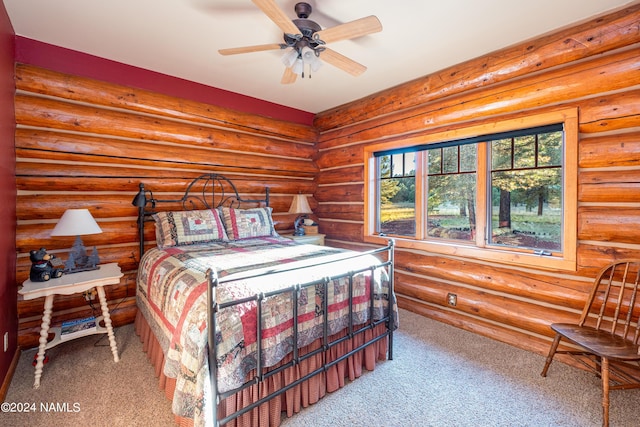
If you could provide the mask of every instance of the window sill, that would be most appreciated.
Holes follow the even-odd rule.
[[[480,260],[500,263],[510,265],[540,269],[570,271],[576,271],[576,258],[572,259],[556,256],[543,256],[531,253],[510,251],[493,248],[480,248],[473,246],[469,246],[448,242],[419,241],[395,236],[389,236],[369,235],[364,237],[365,242],[386,245],[389,239],[393,239],[397,248],[413,249],[442,255],[476,259]]]

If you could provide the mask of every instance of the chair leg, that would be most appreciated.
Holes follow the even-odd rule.
[[[557,333],[551,345],[544,367],[541,373],[541,376],[546,377],[548,369],[550,365],[557,350],[559,343],[561,339],[561,335]]]
[[[607,357],[602,357],[601,364],[601,369],[602,387],[603,391],[602,400],[603,413],[602,426],[607,427],[609,426],[609,374],[609,361]]]

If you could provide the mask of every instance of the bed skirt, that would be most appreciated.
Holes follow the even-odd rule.
[[[317,402],[328,392],[333,392],[344,386],[347,381],[352,381],[361,376],[363,369],[374,371],[376,361],[387,359],[388,336],[370,345],[363,350],[335,364],[326,370],[253,410],[225,424],[230,427],[276,427],[280,425],[283,411],[288,418],[306,407]],[[381,324],[372,330],[368,330],[332,348],[268,378],[265,386],[260,387],[260,395],[258,395],[258,386],[253,386],[223,400],[218,407],[218,416],[222,418],[279,389],[323,365],[323,358],[327,363],[337,359],[352,349],[386,332],[385,324]],[[139,309],[135,321],[135,329],[159,380],[159,385],[168,399],[172,400],[175,388],[176,380],[165,376],[163,372],[164,354],[158,341]],[[182,427],[193,427],[193,419],[176,416],[176,424]],[[322,340],[319,340],[300,350],[301,355],[320,347]],[[345,335],[345,333],[339,333],[331,337],[330,342]],[[281,363],[286,363],[291,359],[285,358]]]

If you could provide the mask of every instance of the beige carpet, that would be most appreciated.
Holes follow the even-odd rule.
[[[45,364],[40,387],[34,390],[34,368],[31,363],[38,349],[31,349],[22,353],[15,375],[9,388],[5,402],[29,407],[30,412],[0,414],[0,425],[9,427],[100,426],[126,427],[131,426],[174,426],[170,402],[159,388],[157,379],[131,324],[117,329],[115,333],[120,357],[119,363],[114,362],[106,335],[94,335],[74,340],[48,350],[49,362]],[[61,406],[61,412],[41,410],[41,402],[47,409],[52,403]],[[70,409],[66,413],[65,406]]]
[[[400,315],[401,327],[395,335],[394,360],[380,363],[376,369],[284,422],[285,427],[310,426],[435,426],[565,426],[586,427],[601,425],[601,400],[599,380],[588,373],[554,362],[546,379],[539,376],[544,362],[543,357],[443,324],[403,310]],[[128,325],[115,331],[122,361],[117,364],[113,362],[106,338],[86,337],[49,350],[50,362],[45,366],[41,387],[34,391],[32,360],[36,350],[24,351],[5,402],[37,407],[33,413],[0,413],[0,426],[173,426],[169,403],[158,388],[156,379],[132,327]],[[619,427],[640,426],[640,390],[611,392],[611,425]],[[40,402],[66,404],[73,412],[62,413],[41,411]]]

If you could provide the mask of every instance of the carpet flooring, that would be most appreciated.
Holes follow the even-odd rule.
[[[316,427],[354,426],[371,427],[419,426],[448,427],[505,426],[532,427],[551,426],[584,427],[601,425],[601,392],[599,378],[558,362],[553,363],[546,379],[539,375],[545,361],[543,357],[406,311],[400,310],[400,330],[394,336],[394,360],[379,363],[374,372],[365,373],[361,378],[283,422],[283,427],[311,426]],[[106,337],[91,335],[48,350],[49,362],[45,365],[40,389],[33,389],[34,368],[31,364],[37,349],[23,351],[5,402],[21,412],[0,412],[0,425],[10,427],[17,426],[174,426],[169,403],[160,388],[131,324],[115,330],[121,361],[114,364]],[[640,425],[640,390],[611,391],[611,427],[631,427]]]

